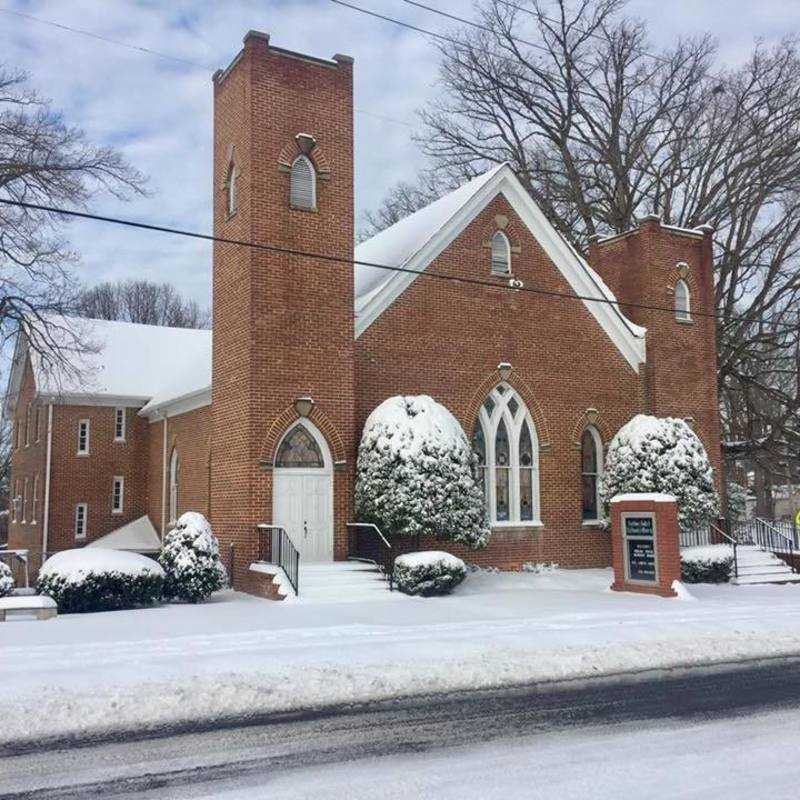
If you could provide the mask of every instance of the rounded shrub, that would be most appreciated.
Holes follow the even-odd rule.
[[[164,545],[159,556],[159,562],[165,571],[164,597],[194,603],[203,601],[214,592],[227,586],[227,575],[219,557],[218,541],[212,532],[210,524],[202,514],[195,512],[186,512],[178,520],[174,529],[167,534]]]
[[[681,578],[684,583],[727,583],[730,579],[734,561],[732,548],[725,544],[684,548],[681,552]]]
[[[39,594],[50,596],[56,603],[60,613],[77,613],[124,609],[157,604],[161,599],[165,575],[157,562],[145,556],[134,553],[87,547],[78,549],[62,551],[51,556],[40,570],[36,587]]]
[[[718,498],[713,479],[713,471],[703,444],[685,421],[675,418],[658,418],[646,415],[637,415],[617,432],[608,447],[601,484],[601,493],[606,506],[616,494],[641,493],[665,493],[673,495],[678,503],[679,523],[682,530],[689,530],[707,523],[719,515]]]
[[[365,423],[358,454],[355,494],[356,511],[361,522],[374,523],[390,538],[429,535],[460,542],[474,549],[486,547],[490,536],[481,483],[475,479],[475,460],[470,443],[458,421],[448,409],[427,395],[415,396],[397,396],[387,399],[372,412]]]
[[[4,597],[10,595],[14,588],[14,581],[12,572],[8,565],[4,562],[0,561],[0,597]]]
[[[465,579],[467,572],[465,563],[460,559],[448,553],[437,551],[424,551],[399,556],[394,562],[393,578],[399,590],[410,595],[431,596],[448,594]]]

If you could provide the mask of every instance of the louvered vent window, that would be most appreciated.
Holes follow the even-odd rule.
[[[313,164],[306,156],[301,155],[294,161],[291,170],[290,205],[294,208],[308,210],[314,210],[316,206],[316,176]]]
[[[510,274],[511,270],[511,263],[510,244],[508,238],[503,232],[497,231],[493,236],[491,242],[491,274],[502,275]]]

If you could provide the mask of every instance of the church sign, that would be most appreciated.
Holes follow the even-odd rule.
[[[622,514],[622,523],[624,543],[625,567],[625,579],[630,582],[654,584],[658,582],[658,560],[656,546],[656,515],[651,512],[631,512]]]

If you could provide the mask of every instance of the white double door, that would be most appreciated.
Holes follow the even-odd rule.
[[[320,469],[306,469],[276,468],[274,472],[273,497],[273,524],[284,527],[293,543],[300,553],[301,563],[333,561],[333,528],[332,477],[329,471]]]

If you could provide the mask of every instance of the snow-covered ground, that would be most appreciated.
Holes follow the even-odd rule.
[[[234,718],[300,708],[383,699],[394,696],[492,687],[664,667],[800,653],[800,589],[794,586],[692,586],[694,602],[609,592],[612,575],[608,569],[541,574],[471,574],[451,597],[422,599],[386,593],[384,602],[316,604],[302,601],[274,603],[231,592],[220,593],[204,606],[173,605],[145,610],[64,616],[49,622],[26,621],[0,624],[0,741],[40,740],[44,737],[128,729],[141,731],[165,725]]]

